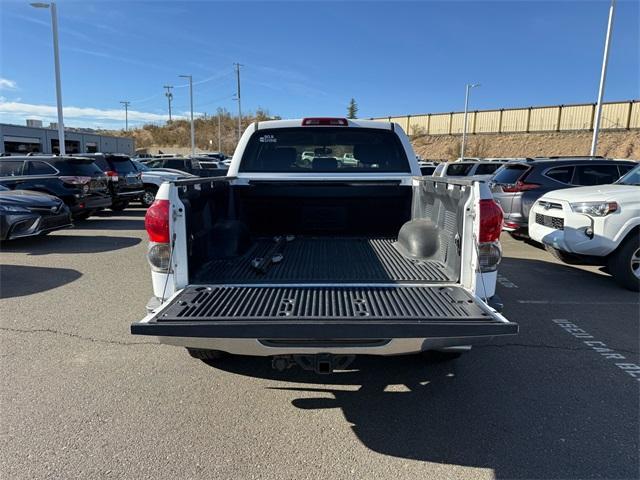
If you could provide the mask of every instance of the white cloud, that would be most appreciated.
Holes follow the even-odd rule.
[[[1,77],[0,78],[0,89],[10,90],[14,90],[17,89],[17,84],[15,81]]]
[[[56,106],[32,104],[17,102],[0,101],[0,114],[13,117],[32,118],[42,117],[43,118],[56,118],[57,114]],[[87,107],[76,107],[71,106],[62,108],[65,119],[70,119],[88,121],[124,121],[125,113],[123,109],[102,109]],[[131,122],[163,122],[168,119],[168,115],[132,110],[128,110],[128,117]]]

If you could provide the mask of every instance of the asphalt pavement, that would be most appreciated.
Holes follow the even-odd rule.
[[[639,478],[639,295],[619,288],[601,268],[562,265],[542,250],[503,235],[504,259],[501,265],[498,291],[505,303],[504,315],[520,324],[521,334],[478,347],[454,362],[439,363],[418,357],[358,358],[351,371],[322,376],[295,370],[275,372],[264,358],[232,357],[212,367],[192,358],[181,348],[159,345],[151,338],[130,336],[129,324],[142,317],[151,291],[142,209],[134,209],[110,216],[94,217],[72,229],[0,246],[0,477],[8,479],[37,478],[235,478],[339,479],[346,478],[499,479]]]

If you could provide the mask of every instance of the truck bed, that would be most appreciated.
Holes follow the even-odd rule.
[[[193,284],[294,283],[430,283],[451,282],[453,278],[452,273],[443,262],[434,260],[416,261],[403,256],[394,246],[395,238],[331,237],[303,237],[297,236],[291,241],[285,242],[279,251],[283,257],[279,263],[271,264],[264,274],[252,267],[252,261],[257,258],[268,256],[268,252],[275,244],[273,237],[265,237],[256,239],[248,251],[240,256],[212,260],[204,264],[190,276]]]

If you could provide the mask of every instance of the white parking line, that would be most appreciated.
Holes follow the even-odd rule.
[[[505,276],[499,273],[498,272],[497,278],[497,282],[502,286],[506,288],[518,288],[518,286]]]
[[[639,305],[640,302],[603,302],[597,301],[593,302],[583,301],[563,301],[541,300],[517,300],[518,303],[523,304],[540,304],[544,305],[549,304],[572,305]]]
[[[614,361],[614,365],[635,379],[640,382],[640,365],[628,362],[621,362],[628,359],[625,356],[615,350],[608,347],[604,342],[597,340],[589,333],[577,325],[565,319],[553,319],[552,321],[574,337],[583,340],[583,343],[592,349],[606,359]]]

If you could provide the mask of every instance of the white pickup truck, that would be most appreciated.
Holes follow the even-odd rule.
[[[147,307],[149,315],[131,326],[132,334],[157,336],[162,343],[186,347],[192,356],[210,362],[224,353],[272,357],[273,366],[280,370],[296,365],[324,374],[345,366],[358,354],[395,355],[435,350],[452,357],[496,336],[517,334],[517,325],[507,320],[494,309],[496,270],[501,257],[499,238],[503,214],[484,182],[419,176],[421,172],[408,138],[399,126],[389,123],[331,118],[307,118],[300,120],[266,121],[250,125],[239,142],[226,177],[179,180],[163,183],[145,217],[154,294]],[[353,156],[354,162],[339,162],[346,155]]]

